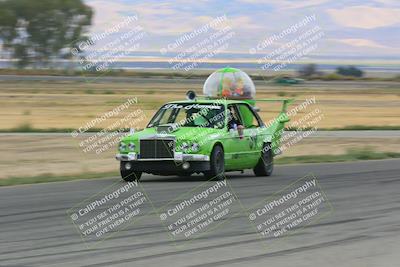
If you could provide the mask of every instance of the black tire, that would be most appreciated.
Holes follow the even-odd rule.
[[[272,174],[274,165],[273,162],[273,155],[271,146],[269,143],[265,144],[262,151],[261,152],[261,156],[257,164],[254,168],[253,170],[255,175],[258,176],[269,176]]]
[[[120,162],[120,171],[121,177],[124,181],[128,182],[139,181],[141,177],[142,173],[142,172],[135,171],[131,169],[127,170],[125,167],[125,164],[128,162]]]
[[[210,170],[205,172],[204,173],[205,177],[209,179],[215,178],[216,180],[220,180],[224,179],[225,168],[224,157],[224,153],[223,149],[220,145],[216,145],[213,149],[210,156]]]

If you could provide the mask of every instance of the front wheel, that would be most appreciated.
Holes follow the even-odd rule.
[[[273,170],[273,156],[272,149],[270,144],[266,144],[261,152],[261,156],[256,166],[255,166],[253,170],[256,176],[269,176],[272,174]]]
[[[124,181],[128,182],[139,181],[141,177],[142,173],[143,172],[140,172],[132,170],[132,164],[131,164],[128,162],[120,162],[120,171],[121,177]]]
[[[203,173],[209,179],[214,178],[218,180],[223,179],[225,170],[224,156],[224,152],[221,146],[220,145],[216,145],[213,149],[211,153],[210,160],[210,170]]]

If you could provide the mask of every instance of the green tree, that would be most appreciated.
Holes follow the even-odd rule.
[[[362,77],[364,75],[363,71],[353,66],[350,66],[346,67],[339,67],[336,69],[336,73],[341,75],[346,76]]]
[[[82,38],[91,22],[93,13],[91,8],[83,3],[82,0],[0,0],[0,38],[3,44],[3,50],[11,52],[12,56],[18,60],[17,66],[23,67],[33,62],[43,65],[47,65],[52,58],[69,57],[64,54],[69,54],[70,49]]]
[[[299,75],[303,77],[309,77],[315,74],[317,74],[317,65],[315,64],[305,64],[307,65],[302,65],[298,71]]]

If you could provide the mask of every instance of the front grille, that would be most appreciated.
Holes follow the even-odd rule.
[[[169,158],[174,158],[174,152],[175,144],[174,140],[168,139],[143,139],[145,140],[140,140],[140,158],[143,159]]]

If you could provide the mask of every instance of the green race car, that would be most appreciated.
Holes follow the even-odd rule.
[[[246,169],[253,169],[256,176],[268,176],[272,174],[273,168],[273,158],[279,149],[281,133],[285,123],[289,121],[285,111],[290,99],[265,99],[256,101],[282,101],[283,107],[277,118],[266,124],[261,120],[255,107],[256,100],[249,97],[255,84],[241,81],[239,85],[242,90],[238,90],[231,84],[223,82],[221,76],[238,75],[239,69],[226,68],[216,72],[217,78],[210,76],[203,89],[206,96],[198,99],[191,90],[187,95],[189,100],[169,102],[162,106],[150,121],[144,130],[123,137],[119,145],[119,152],[115,158],[120,161],[120,172],[124,181],[138,181],[143,173],[149,173],[159,175],[169,175],[188,176],[194,173],[202,173],[209,178],[220,178],[228,171],[240,171]],[[226,95],[229,88],[232,95],[220,97],[224,89]],[[216,91],[214,80],[220,80]]]
[[[282,77],[278,77],[274,79],[273,78],[273,82],[276,84],[287,85],[299,84],[304,83],[304,79],[297,78],[286,76],[280,76]]]

